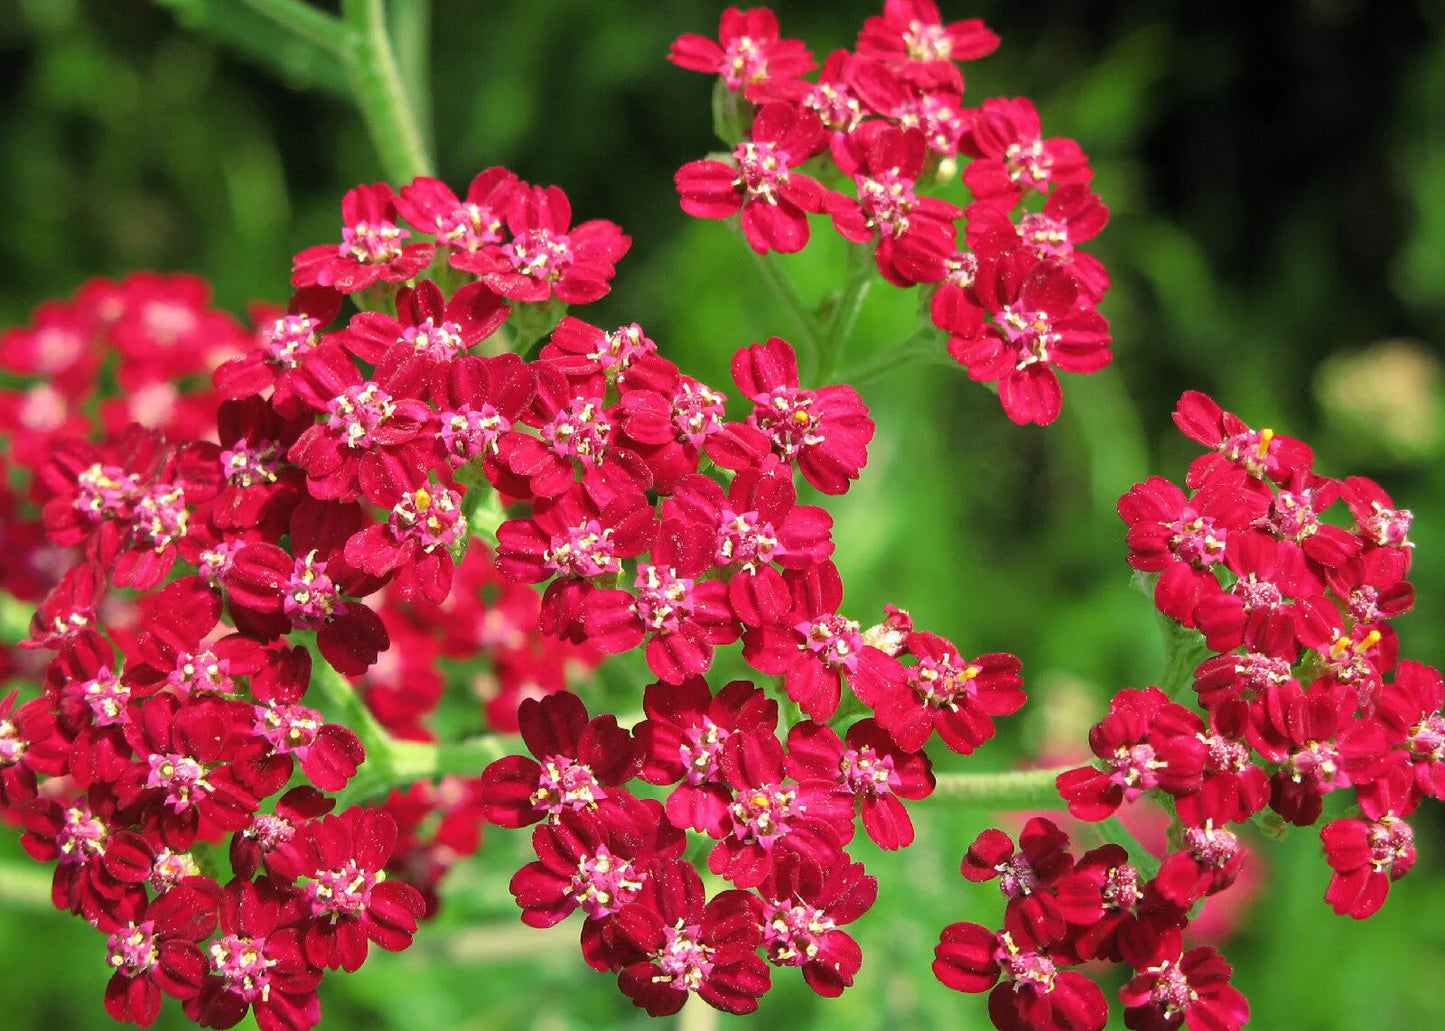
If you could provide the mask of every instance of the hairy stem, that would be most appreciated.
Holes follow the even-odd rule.
[[[343,0],[343,13],[347,24],[356,35],[347,63],[348,74],[360,110],[388,178],[402,184],[417,176],[433,174],[433,164],[426,147],[419,117],[412,98],[408,98],[387,30],[383,0]],[[416,0],[401,0],[410,4]]]
[[[1056,777],[1074,767],[1053,767],[988,773],[944,773],[937,775],[937,784],[932,797],[964,802],[973,807],[1000,811],[1062,808],[1063,803],[1055,786]]]

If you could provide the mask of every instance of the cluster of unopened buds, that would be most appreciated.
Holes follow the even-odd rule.
[[[631,241],[610,221],[574,222],[566,195],[493,167],[458,195],[435,178],[357,187],[342,200],[342,239],[296,255],[288,308],[253,310],[250,329],[211,308],[205,284],[182,275],[93,282],[1,339],[3,462],[0,587],[34,612],[20,651],[0,650],[0,674],[40,685],[0,701],[0,804],[31,856],[54,865],[53,900],[106,935],[109,1014],[147,1027],[169,994],[202,1026],[229,1028],[251,1010],[264,1031],[315,1026],[322,974],[409,945],[449,866],[478,849],[482,823],[531,830],[536,855],[510,881],[526,924],[550,927],[582,909],[582,955],[650,1014],[675,1013],[691,995],[733,1014],[755,1010],[775,967],[794,967],[821,996],[850,987],[864,957],[845,927],[871,908],[880,887],[846,852],[857,825],[883,850],[914,841],[906,806],[934,792],[929,743],[970,755],[1026,700],[1016,656],[968,653],[892,607],[870,627],[845,615],[828,511],[798,493],[844,494],[865,464],[875,425],[855,388],[810,381],[831,355],[774,338],[736,350],[732,397],[681,372],[636,323],[607,331],[563,312],[603,297]],[[1179,649],[1197,648],[1197,712],[1158,688],[1121,691],[1088,736],[1097,764],[1046,775],[1074,818],[1100,822],[1146,795],[1164,800],[1174,823],[1164,861],[1111,842],[1074,857],[1064,830],[1045,818],[978,836],[961,863],[968,881],[997,880],[1007,901],[1001,931],[963,922],[944,928],[933,971],[950,988],[983,993],[999,1029],[1102,1029],[1108,1013],[1102,990],[1076,966],[1099,959],[1131,967],[1121,998],[1129,1028],[1240,1028],[1249,1012],[1220,954],[1183,937],[1202,900],[1231,886],[1246,857],[1232,824],[1315,824],[1326,793],[1353,787],[1359,811],[1324,826],[1331,907],[1365,918],[1415,859],[1407,816],[1445,786],[1441,675],[1398,658],[1390,619],[1411,607],[1409,518],[1370,480],[1319,477],[1303,444],[1241,422],[1194,392],[1177,409],[1179,427],[1207,450],[1181,487],[1154,477],[1121,499],[1133,567],[1148,574]],[[930,293],[927,330],[1021,422],[1051,423],[1061,408],[1058,371],[1093,372],[1109,362],[1103,265],[1079,249],[1107,220],[1078,145],[1044,136],[1027,99],[965,105],[957,61],[986,56],[999,41],[980,21],[944,24],[930,0],[889,0],[848,51],[815,63],[764,8],[724,13],[718,39],[682,36],[673,63],[719,76],[715,115],[734,149],[677,172],[682,209],[705,218],[733,218],[756,252],[801,250],[819,214],[862,256],[826,328],[836,344],[872,266],[890,283]],[[588,712],[589,674],[609,656],[639,652],[655,680],[633,698],[634,718]],[[487,735],[442,742],[429,722],[448,689],[482,695]],[[765,680],[709,684],[716,651],[732,645]],[[934,197],[963,161],[964,208]],[[1348,531],[1320,519],[1341,498],[1355,520]]]

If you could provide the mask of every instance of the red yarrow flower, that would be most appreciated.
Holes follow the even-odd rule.
[[[495,293],[514,302],[541,303],[555,299],[568,305],[594,302],[609,293],[616,263],[626,254],[632,242],[615,223],[597,219],[572,226],[571,203],[560,188],[535,186],[517,193],[508,213],[507,224],[513,238],[507,243],[488,246],[475,253],[451,255],[452,263],[482,277],[482,281]]]
[[[400,283],[413,278],[431,263],[436,247],[426,243],[402,244],[411,233],[398,227],[395,196],[389,184],[378,183],[358,186],[347,192],[342,200],[343,242],[339,245],[321,245],[305,249],[295,256],[291,283],[297,287],[324,286],[347,295],[368,288],[377,282]]]
[[[1229,984],[1232,969],[1213,947],[1197,947],[1189,950],[1176,959],[1150,966],[1119,989],[1120,1000],[1125,1006],[1125,1026],[1136,1031],[1172,1031],[1182,1025],[1203,1031],[1238,1031],[1249,1019],[1249,1005],[1243,994]]]
[[[790,254],[804,249],[810,236],[807,214],[823,212],[828,191],[814,179],[793,170],[822,149],[828,137],[820,118],[809,109],[785,103],[769,103],[759,111],[749,138],[736,146],[731,163],[710,159],[692,161],[679,169],[674,178],[683,211],[698,218],[723,219],[740,212],[743,234],[753,250],[762,255],[771,251]]]
[[[777,16],[768,8],[739,9],[730,6],[721,16],[717,40],[694,34],[685,34],[672,43],[667,59],[681,68],[721,76],[728,89],[735,93],[768,81],[798,79],[817,66],[801,40],[781,39]]]

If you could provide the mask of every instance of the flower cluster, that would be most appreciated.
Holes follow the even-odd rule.
[[[1001,932],[964,922],[944,929],[934,971],[947,986],[966,992],[992,991],[989,1010],[1000,1028],[1100,1029],[1108,1008],[1099,987],[1072,966],[1100,958],[1128,964],[1135,974],[1119,992],[1129,1028],[1238,1028],[1249,1018],[1246,1000],[1227,983],[1232,971],[1211,947],[1184,948],[1182,934],[1198,904],[1234,884],[1247,857],[1238,827],[1266,814],[1279,825],[1311,826],[1321,820],[1327,793],[1352,788],[1358,812],[1327,822],[1320,833],[1331,877],[1323,897],[1335,912],[1361,920],[1375,913],[1417,857],[1408,818],[1423,798],[1441,796],[1443,686],[1438,670],[1399,659],[1392,619],[1410,609],[1411,513],[1397,507],[1378,485],[1362,476],[1336,481],[1314,472],[1311,449],[1269,429],[1255,430],[1199,392],[1188,392],[1174,413],[1181,431],[1208,450],[1191,465],[1183,488],[1159,476],[1135,485],[1118,503],[1128,530],[1129,564],[1152,577],[1155,605],[1175,626],[1174,648],[1195,662],[1192,683],[1202,714],[1156,688],[1120,690],[1088,738],[1097,763],[1059,773],[1056,788],[1075,819],[1101,822],[1147,795],[1166,799],[1174,819],[1171,850],[1161,863],[1111,844],[1074,858],[1064,832],[1042,817],[1029,822],[1017,848],[1001,830],[985,831],[963,859],[962,874],[972,882],[996,878],[1008,902]],[[1348,530],[1321,520],[1340,501],[1354,523]]]
[[[901,289],[923,284],[931,293],[932,325],[948,335],[948,351],[977,382],[996,383],[1004,411],[1016,423],[1051,424],[1061,411],[1062,392],[1056,371],[1094,373],[1111,361],[1109,326],[1096,307],[1111,282],[1102,263],[1078,247],[1102,231],[1109,212],[1088,185],[1092,177],[1087,157],[1073,139],[1044,137],[1039,115],[1028,98],[987,99],[978,107],[964,106],[964,81],[957,62],[984,57],[997,47],[999,38],[978,20],[944,24],[932,0],[886,0],[883,14],[866,21],[854,51],[837,50],[827,58],[815,83],[802,77],[817,66],[800,41],[779,38],[778,20],[765,8],[725,11],[716,41],[689,35],[675,41],[669,58],[683,68],[719,75],[721,113],[744,130],[729,156],[689,162],[675,176],[683,210],[700,218],[737,217],[748,244],[759,253],[801,251],[810,241],[809,215],[827,215],[843,240],[869,249],[882,278]],[[931,192],[959,174],[972,200],[961,207]]]

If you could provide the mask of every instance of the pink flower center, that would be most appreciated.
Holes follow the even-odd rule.
[[[199,875],[201,871],[197,862],[189,852],[174,852],[169,849],[162,849],[155,857],[148,880],[150,887],[159,894],[168,891],[186,877]]]
[[[107,943],[108,954],[107,961],[111,967],[124,976],[134,978],[142,976],[157,963],[159,955],[154,936],[154,921],[146,921],[140,924],[132,922],[109,936]]]
[[[212,548],[204,550],[200,556],[198,571],[213,591],[220,592],[224,580],[229,573],[236,553],[246,544],[245,540],[220,541]]]
[[[744,141],[735,148],[734,156],[738,164],[738,177],[736,181],[743,189],[746,195],[746,203],[759,202],[774,204],[778,203],[780,187],[788,181],[789,175],[787,155],[770,143],[762,141]]]
[[[1241,743],[1218,734],[1200,736],[1206,746],[1206,769],[1213,771],[1237,773],[1243,772],[1249,764],[1251,753],[1250,749]]]
[[[388,421],[395,412],[396,406],[391,396],[373,382],[349,387],[327,404],[328,419],[327,428],[340,433],[346,446],[352,449],[371,449],[377,447],[376,431]]]
[[[272,441],[264,441],[253,447],[248,439],[242,438],[231,447],[220,452],[221,466],[228,483],[239,488],[249,488],[258,484],[269,484],[276,481],[279,464],[277,448]]]
[[[1326,790],[1349,785],[1349,781],[1343,770],[1339,749],[1333,741],[1311,741],[1292,752],[1285,765],[1285,770],[1295,783],[1307,782],[1312,786]]]
[[[296,559],[293,571],[283,589],[283,610],[297,629],[320,630],[336,615],[346,610],[340,599],[340,589],[326,574],[326,562],[316,561],[314,549],[306,557]]]
[[[385,877],[384,873],[362,869],[352,858],[340,867],[316,872],[313,879],[304,886],[313,916],[355,916],[369,905],[372,888]]]
[[[1125,789],[1126,798],[1132,802],[1141,793],[1156,786],[1158,782],[1158,770],[1167,765],[1157,758],[1153,747],[1146,742],[1132,745],[1120,745],[1108,760],[1111,768],[1109,779],[1113,783]]]
[[[725,414],[725,396],[692,379],[683,378],[671,396],[672,422],[678,433],[678,437],[695,447],[701,446],[708,437],[721,430]]]
[[[999,873],[999,887],[1004,896],[1010,899],[1030,895],[1037,889],[1040,883],[1040,878],[1023,853],[1016,853],[1007,860],[993,867]]]
[[[176,753],[151,754],[147,759],[149,770],[146,783],[148,787],[163,789],[165,793],[165,803],[178,813],[183,811],[199,801],[199,797],[215,789],[206,779],[206,768],[194,758]]]
[[[92,814],[82,801],[66,809],[63,814],[63,821],[55,839],[60,864],[83,863],[104,853],[108,831],[104,823]]]
[[[1012,182],[1034,187],[1042,190],[1050,179],[1053,161],[1041,139],[1035,138],[1029,141],[1020,141],[1009,144],[1005,152],[1005,163],[1008,176]]]
[[[1279,586],[1271,581],[1259,579],[1255,574],[1251,573],[1236,582],[1230,589],[1230,593],[1240,598],[1246,615],[1257,611],[1272,611],[1283,605],[1284,595]]]
[[[93,679],[84,682],[81,686],[81,693],[92,714],[95,725],[99,727],[126,724],[129,720],[125,709],[131,698],[131,690],[108,667],[102,667]]]
[[[536,808],[554,816],[566,809],[576,810],[594,806],[598,800],[607,797],[591,770],[587,765],[565,756],[550,756],[543,760],[540,767],[538,786],[530,796],[530,802]]]
[[[694,580],[678,577],[675,569],[640,563],[635,585],[638,594],[631,608],[646,628],[657,633],[675,633],[692,614],[694,606],[692,595]]]
[[[1300,542],[1312,536],[1318,531],[1320,523],[1314,508],[1314,491],[1308,489],[1296,492],[1281,490],[1275,498],[1272,506],[1270,528],[1281,538]]]
[[[479,410],[474,410],[467,404],[463,404],[456,411],[441,412],[439,436],[451,467],[459,468],[484,451],[496,452],[499,437],[511,429],[511,422],[497,412],[491,404],[484,402]]]
[[[1383,547],[1414,547],[1407,539],[1413,519],[1413,513],[1407,509],[1394,510],[1386,508],[1377,501],[1372,503],[1372,513],[1359,519],[1361,533]]]
[[[790,905],[765,903],[763,920],[764,944],[770,962],[782,966],[802,966],[816,959],[821,951],[824,936],[835,928],[835,922],[815,906],[799,901]]]
[[[349,257],[362,264],[386,264],[402,256],[401,240],[412,235],[389,221],[383,220],[375,223],[362,221],[352,226],[343,226],[343,240],[338,249],[339,257]]]
[[[127,474],[117,466],[94,463],[77,476],[77,493],[73,503],[75,508],[95,521],[124,516],[140,492],[140,478],[135,474]]]
[[[272,747],[276,754],[281,755],[304,751],[313,743],[324,721],[322,714],[318,711],[299,704],[272,704],[255,707],[255,729]]]
[[[1015,368],[1021,370],[1033,364],[1050,361],[1050,350],[1061,338],[1052,328],[1051,316],[1046,311],[1025,309],[1020,301],[1004,305],[996,318],[996,322],[1007,343],[1017,355]]]
[[[757,512],[751,511],[738,514],[725,507],[721,511],[721,521],[714,561],[718,565],[738,564],[749,572],[754,572],[771,561],[779,544],[776,532],[771,523],[762,520]]]
[[[278,962],[268,956],[265,949],[265,940],[229,934],[211,943],[209,947],[210,964],[213,971],[221,976],[225,984],[225,990],[237,995],[247,1002],[263,1001],[268,998],[271,989],[269,970]]]
[[[566,269],[572,264],[574,257],[569,237],[544,228],[536,228],[521,233],[509,244],[503,246],[502,250],[518,273],[533,279],[554,282],[561,279]]]
[[[562,534],[552,536],[549,547],[543,552],[543,562],[546,567],[561,575],[587,578],[618,573],[621,568],[620,561],[614,556],[611,540],[612,530],[602,528],[596,519],[590,519],[582,527],[569,527]]]
[[[908,29],[901,35],[910,59],[921,62],[944,61],[952,60],[953,42],[950,33],[944,25],[911,20]]]
[[[28,749],[28,742],[20,738],[18,729],[10,719],[0,719],[0,769],[11,767],[19,763]]]
[[[1375,587],[1368,585],[1362,585],[1351,590],[1348,600],[1349,611],[1358,623],[1373,623],[1379,620],[1381,615],[1379,605],[1379,592]]]
[[[977,695],[976,678],[981,671],[980,667],[970,664],[960,667],[956,665],[953,656],[946,654],[937,659],[925,657],[920,659],[917,665],[908,669],[906,673],[907,682],[915,694],[924,705],[936,709],[947,709],[954,711]]]
[[[1370,866],[1377,872],[1392,874],[1398,863],[1402,868],[1401,875],[1415,863],[1416,853],[1413,843],[1413,830],[1409,824],[1395,817],[1387,815],[1379,821],[1370,824],[1367,839],[1370,850]]]
[[[464,353],[467,349],[460,324],[446,320],[439,325],[430,317],[418,325],[404,328],[401,340],[411,345],[415,354],[437,362],[447,362]]]
[[[1003,974],[1015,984],[1015,992],[1021,987],[1027,987],[1039,994],[1047,994],[1054,989],[1056,978],[1056,968],[1051,958],[1040,952],[1020,950],[1006,931],[999,935],[1000,942],[994,957],[1001,965]]]
[[[1129,863],[1108,869],[1102,891],[1102,898],[1106,906],[1114,910],[1128,910],[1135,906],[1143,897],[1143,893],[1139,886],[1139,871]]]
[[[219,658],[207,649],[196,653],[183,653],[178,655],[175,669],[168,674],[167,681],[181,695],[188,696],[194,693],[231,693],[236,685],[229,674],[229,660]]]
[[[1412,755],[1419,759],[1430,761],[1440,761],[1445,758],[1445,716],[1433,713],[1411,729],[1408,741]]]
[[[1018,231],[1024,243],[1039,257],[1066,260],[1072,255],[1073,249],[1068,236],[1068,228],[1065,222],[1051,218],[1041,213],[1025,213],[1020,220]]]
[[[902,177],[893,169],[873,176],[856,176],[859,204],[870,225],[878,228],[884,238],[895,238],[904,234],[908,227],[908,215],[916,203],[912,180]]]
[[[1234,860],[1241,850],[1237,837],[1227,829],[1215,828],[1211,821],[1207,821],[1204,828],[1185,827],[1183,831],[1184,843],[1192,858],[1203,866],[1221,869]]]
[[[1347,634],[1336,631],[1336,636],[1323,652],[1328,672],[1340,683],[1347,684],[1363,681],[1367,682],[1378,681],[1379,673],[1372,661],[1383,634],[1378,629],[1358,624]],[[1366,705],[1366,699],[1362,698],[1361,704]]]
[[[157,552],[163,551],[187,533],[189,517],[182,487],[169,484],[156,484],[136,503],[132,516],[132,531],[137,543],[148,544]]]
[[[650,959],[661,972],[652,978],[654,983],[665,984],[678,991],[699,991],[713,969],[711,958],[714,949],[700,942],[701,926],[696,924],[687,924],[681,918],[676,925],[663,928],[664,944]]]
[[[604,371],[614,368],[625,370],[637,359],[657,352],[657,346],[636,322],[607,333],[596,350],[588,353],[587,357],[598,364],[599,368]]]
[[[1197,569],[1203,569],[1223,559],[1226,545],[1227,531],[1217,526],[1211,518],[1199,515],[1191,508],[1186,507],[1178,520],[1168,528],[1173,531],[1169,543],[1170,550],[1178,560]]]
[[[306,314],[289,314],[278,319],[261,333],[260,346],[270,363],[285,368],[294,368],[299,366],[306,355],[318,345],[317,331],[320,327],[319,321]]]
[[[686,727],[683,731],[683,740],[679,749],[679,755],[686,771],[686,779],[690,784],[697,785],[713,780],[719,768],[719,758],[725,741],[731,733],[704,716],[699,725]]]
[[[1170,1020],[1187,1011],[1193,1002],[1197,1001],[1198,995],[1191,987],[1187,977],[1176,964],[1166,963],[1152,971],[1158,975],[1150,991],[1150,1000],[1162,1009],[1165,1019]]]
[[[465,529],[460,506],[461,497],[458,493],[446,487],[420,488],[404,494],[391,511],[388,525],[393,538],[399,542],[415,540],[423,552],[430,553],[438,549],[450,550],[460,540]]]
[[[759,81],[767,77],[767,68],[766,57],[762,46],[747,36],[739,36],[729,41],[724,49],[724,58],[720,72],[730,90],[736,91],[748,83]]]
[[[253,840],[260,851],[268,853],[291,840],[295,833],[296,828],[290,821],[278,815],[268,814],[258,814],[254,819],[252,826],[244,832],[244,836]]]
[[[890,793],[903,783],[895,769],[894,757],[890,755],[880,755],[870,746],[865,746],[860,749],[846,749],[839,762],[844,785],[855,794],[867,797],[879,797]]]
[[[846,88],[841,89],[831,83],[820,83],[815,86],[806,102],[831,132],[849,133],[861,123],[865,112],[860,101]]]
[[[860,650],[864,647],[860,624],[835,613],[822,615],[812,620],[796,624],[794,628],[805,637],[804,645],[830,667],[847,669],[850,673],[856,669]]]
[[[734,836],[741,842],[754,842],[766,849],[788,833],[790,820],[797,795],[795,790],[772,785],[743,790],[736,794],[730,808]]]
[[[475,251],[486,245],[499,243],[503,240],[502,220],[490,207],[471,203],[463,203],[448,213],[436,218],[435,236],[438,244],[460,250]]]
[[[1251,700],[1265,693],[1269,687],[1283,685],[1290,677],[1290,663],[1282,658],[1254,652],[1248,652],[1239,656],[1234,668],[1242,697],[1246,700]]]
[[[1269,470],[1269,458],[1273,439],[1275,435],[1273,430],[1266,428],[1259,431],[1246,430],[1224,439],[1218,447],[1219,453],[1229,461],[1243,469],[1255,478],[1263,478]]]
[[[978,266],[977,256],[971,252],[964,251],[946,260],[944,264],[946,270],[945,283],[963,289],[967,289],[973,286],[976,277]]]
[[[604,461],[613,428],[611,421],[597,400],[578,397],[573,399],[567,408],[563,409],[540,431],[543,439],[549,442],[557,454],[575,459],[587,467],[597,467]]]
[[[812,392],[792,387],[779,387],[757,401],[757,406],[749,419],[759,430],[772,438],[772,450],[780,457],[792,462],[806,448],[816,447],[824,442],[820,418],[811,411],[816,398]]]
[[[606,846],[599,844],[595,853],[582,857],[566,891],[590,917],[599,918],[611,915],[635,899],[643,886],[642,874],[625,858],[613,855]]]

